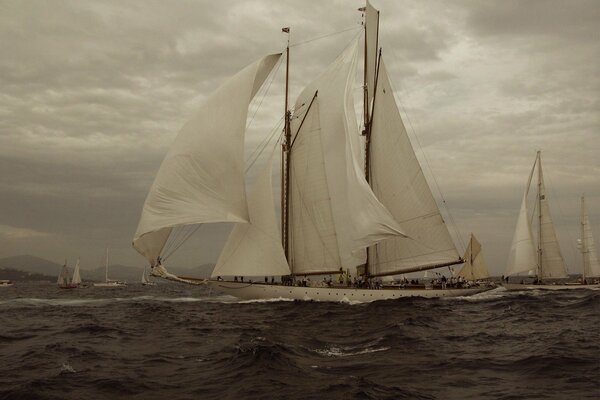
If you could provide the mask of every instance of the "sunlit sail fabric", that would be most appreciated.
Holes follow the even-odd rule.
[[[184,225],[217,222],[247,222],[248,216],[244,184],[244,136],[249,104],[279,58],[280,54],[267,56],[245,68],[212,93],[190,121],[186,123],[179,133],[164,160],[146,199],[139,224],[133,240],[134,247],[154,265],[173,227]]]
[[[370,182],[376,196],[391,213],[409,238],[396,237],[384,241],[373,247],[369,253],[369,274],[374,275],[409,272],[420,266],[429,266],[455,262],[459,262],[460,258],[435,201],[413,149],[401,118],[384,62],[381,60],[372,120],[370,150],[371,157]]]
[[[257,179],[249,193],[248,198],[249,223],[237,223],[231,233],[228,239],[212,273],[212,277],[245,275],[246,276],[256,276],[289,275],[290,271],[283,250],[275,212],[272,185],[272,171],[273,155]]]
[[[489,277],[489,272],[482,253],[482,249],[481,245],[471,233],[470,241],[464,256],[465,263],[457,275],[469,281],[474,281],[480,279],[484,279]]]
[[[592,231],[585,205],[584,199],[582,196],[582,230],[581,249],[583,256],[583,263],[584,275],[586,278],[593,277],[600,277],[600,263],[597,255],[595,243],[593,238]]]
[[[364,262],[360,257],[360,251],[370,245],[386,238],[402,234],[400,227],[373,194],[366,181],[356,156],[358,129],[352,95],[358,48],[357,39],[329,66],[327,70],[305,89],[296,101],[296,110],[292,122],[293,144],[291,152],[290,201],[292,271],[297,274],[336,270],[353,267]]]

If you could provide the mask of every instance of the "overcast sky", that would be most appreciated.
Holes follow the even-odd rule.
[[[143,266],[144,260],[130,245],[148,189],[175,134],[209,93],[228,77],[265,54],[282,51],[286,43],[280,27],[292,27],[292,98],[339,53],[360,29],[360,1],[22,1],[0,0],[0,258],[26,253],[59,262],[81,256],[85,269],[100,265],[105,246],[111,247],[111,262]],[[578,236],[580,195],[585,192],[596,239],[600,238],[600,6],[599,0],[453,1],[372,0],[381,11],[380,42],[410,136],[432,186],[434,175],[463,240],[473,231],[481,242],[492,273],[500,274],[504,270],[524,188],[537,149],[541,149],[550,204],[565,259],[571,272],[580,272],[581,260],[574,243]],[[189,245],[172,258],[173,265],[190,266],[215,261],[227,235],[226,226],[211,230],[203,226]],[[283,111],[283,68],[278,71],[248,135],[249,144],[256,143],[277,125]]]

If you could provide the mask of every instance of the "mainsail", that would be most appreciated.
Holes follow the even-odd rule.
[[[65,286],[69,285],[69,269],[68,269],[66,261],[65,262],[61,268],[57,281],[58,286]]]
[[[594,240],[592,235],[592,231],[585,205],[584,195],[581,199],[581,236],[580,243],[583,260],[583,275],[584,279],[595,277],[600,277],[600,263],[597,254]]]
[[[534,271],[538,278],[562,278],[567,276],[566,269],[559,246],[550,211],[544,183],[541,162],[541,152],[538,151],[535,163],[529,177],[525,193],[523,197],[520,211],[505,274],[509,276]],[[537,166],[538,174],[537,213],[538,229],[537,256],[532,233],[532,221],[528,213],[527,198],[531,184],[534,171]]]
[[[352,267],[362,263],[361,251],[368,246],[393,236],[404,235],[402,230],[387,210],[376,198],[365,179],[357,158],[358,130],[352,95],[358,48],[358,38],[313,82],[305,88],[297,100],[291,127],[293,134],[290,157],[291,163],[290,186],[290,265],[294,274],[324,273]]]
[[[481,244],[477,240],[473,234],[471,234],[469,244],[463,258],[465,263],[457,275],[467,280],[472,281],[489,278],[489,272],[483,257]]]
[[[248,222],[248,214],[245,192],[244,153],[244,136],[249,104],[279,58],[281,54],[274,54],[265,57],[242,70],[213,93],[189,122],[184,125],[166,156],[160,168],[143,207],[141,218],[133,242],[133,247],[147,259],[153,267],[156,263],[173,227],[212,222]]]
[[[394,98],[394,94],[384,62],[380,60],[370,135],[370,157],[369,180],[376,196],[391,213],[409,238],[397,237],[381,242],[369,250],[369,274],[372,276],[404,273],[432,267],[460,263],[460,257],[458,253],[439,210],[411,144]]]

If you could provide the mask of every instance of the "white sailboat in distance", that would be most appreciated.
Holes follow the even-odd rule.
[[[106,249],[105,264],[105,281],[103,282],[94,283],[93,285],[94,287],[117,288],[124,287],[126,286],[126,282],[115,280],[113,280],[109,279],[108,274],[109,252],[108,248]]]
[[[530,290],[534,289],[557,290],[589,288],[600,288],[600,284],[596,285],[586,285],[569,283],[563,284],[546,282],[550,279],[566,278],[568,275],[558,242],[551,215],[543,177],[540,151],[538,151],[533,167],[531,171],[523,198],[511,247],[507,268],[505,274],[506,278],[503,286],[509,290]],[[537,218],[530,217],[527,200],[533,177],[537,167],[537,192],[535,204]],[[520,283],[510,283],[510,277],[520,274],[526,274],[535,276],[534,283],[525,283],[523,278],[519,277]],[[537,221],[537,247],[533,234],[533,223]],[[583,234],[584,240],[587,235]]]
[[[581,237],[578,241],[578,245],[582,255],[582,283],[584,284],[599,283],[600,275],[600,262],[597,253],[591,227],[585,205],[585,198],[582,194],[581,201]]]
[[[370,301],[411,296],[438,297],[471,295],[488,289],[460,287],[440,289],[431,286],[387,287],[380,281],[383,277],[450,266],[462,262],[419,164],[401,118],[379,44],[379,12],[368,3],[360,9],[364,17],[364,46],[359,46],[360,36],[356,36],[333,62],[301,92],[292,108],[288,106],[289,46],[289,28],[282,28],[287,34],[284,126],[281,137],[281,221],[277,223],[271,178],[275,146],[263,146],[268,161],[246,197],[244,157],[244,139],[249,104],[282,56],[277,54],[268,55],[249,65],[219,87],[181,130],[167,154],[149,191],[132,246],[149,261],[152,275],[187,283],[206,283],[225,293],[244,299],[283,298],[326,301]],[[186,236],[173,233],[182,227],[228,221],[235,224],[212,273],[212,279],[207,281],[178,277],[168,272],[163,257],[165,247],[178,248],[167,241]],[[363,125],[359,128],[354,106],[353,90],[360,47],[364,47]],[[310,280],[311,275],[322,275],[324,280]],[[259,276],[260,283],[248,281]]]

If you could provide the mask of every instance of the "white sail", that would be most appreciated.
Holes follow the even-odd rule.
[[[352,88],[356,65],[358,45],[357,39],[311,84],[303,91],[296,102],[292,125],[293,144],[291,149],[290,198],[290,210],[291,230],[290,234],[292,271],[296,274],[332,271],[353,267],[364,262],[359,251],[370,245],[389,237],[403,234],[400,228],[389,213],[374,196],[365,179],[357,159],[358,131],[352,95]]]
[[[244,183],[244,134],[249,104],[279,58],[280,54],[267,56],[245,68],[212,93],[190,121],[182,128],[164,160],[146,199],[139,224],[133,240],[134,247],[154,266],[168,238],[172,227],[193,224],[216,222],[247,222],[248,216]]]
[[[236,224],[229,237],[212,273],[212,277],[223,276],[274,276],[289,275],[290,271],[283,250],[275,212],[272,185],[272,171],[273,155],[255,182],[253,187],[248,196],[249,223],[240,223]]]
[[[71,282],[78,285],[81,284],[82,281],[80,273],[80,261],[78,257],[74,270],[73,275]]]
[[[540,278],[563,278],[567,276],[565,264],[562,256],[551,216],[543,178],[541,162],[541,157],[538,157],[539,189],[540,208],[541,212],[540,238],[541,242],[540,246],[542,251],[542,262],[540,268],[541,271]]]
[[[473,234],[471,234],[470,241],[464,256],[465,263],[457,275],[469,281],[475,281],[479,279],[485,279],[490,277],[487,266],[483,257],[481,244],[477,240]]]
[[[460,257],[441,215],[411,144],[395,101],[391,84],[384,63],[381,59],[374,105],[370,143],[370,183],[376,196],[391,213],[409,238],[395,237],[382,242],[369,250],[369,271],[371,275],[381,275],[408,272],[420,266],[440,265],[459,261]]]
[[[583,270],[585,278],[600,277],[600,263],[597,254],[591,227],[585,205],[584,197],[582,195],[582,222],[581,220],[582,227],[581,250],[583,257]]]

